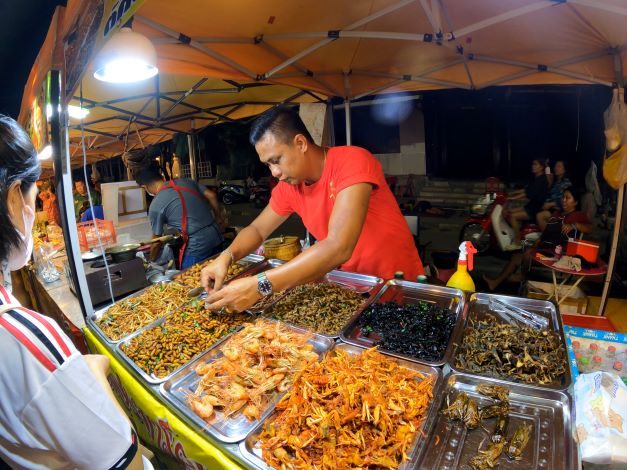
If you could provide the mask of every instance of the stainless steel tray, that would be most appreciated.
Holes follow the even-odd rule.
[[[188,405],[186,399],[189,393],[195,391],[201,378],[194,370],[197,365],[202,362],[212,362],[223,355],[218,344],[192,361],[172,375],[168,380],[160,385],[160,392],[186,419],[198,428],[223,442],[230,443],[238,442],[244,439],[261,424],[271,414],[279,400],[284,394],[276,394],[262,414],[258,421],[250,421],[239,412],[226,420],[221,412],[216,411],[216,417],[212,423],[207,423],[194,413]],[[321,359],[333,344],[329,339],[314,334],[309,341]],[[284,324],[288,328],[296,332],[307,334],[312,334],[303,329]],[[220,345],[228,340],[225,339]]]
[[[438,360],[431,361],[429,360],[402,354],[380,348],[382,352],[398,358],[427,364],[435,367],[439,367],[447,363],[452,355],[454,347],[453,342],[462,326],[465,302],[464,294],[461,290],[432,285],[399,280],[389,280],[381,289],[369,305],[392,301],[402,305],[419,303],[424,301],[434,303],[451,311],[455,317],[455,323],[447,346],[442,357]],[[358,323],[360,315],[356,315],[341,333],[341,340],[347,343],[362,347],[372,347],[376,345],[376,341],[362,335]]]
[[[232,334],[232,333],[226,335],[218,340],[204,351],[198,354],[187,362],[164,377],[158,377],[152,374],[149,374],[138,366],[133,359],[126,355],[126,354],[122,348],[136,337],[142,335],[145,331],[159,327],[175,312],[172,313],[153,322],[141,328],[131,335],[128,336],[116,344],[116,351],[119,357],[120,357],[130,366],[132,370],[144,380],[150,384],[157,385],[164,382],[173,376],[179,371],[206,351],[218,346]],[[236,331],[240,329],[239,327]]]
[[[99,319],[112,307],[122,301],[130,299],[139,296],[149,289],[156,285],[152,285],[144,288],[118,300],[114,303],[98,310],[86,318],[86,324],[110,345],[114,346],[116,345],[136,332],[141,330],[146,327],[159,320],[159,319],[156,320],[134,332],[128,334],[128,335],[117,340],[112,340],[99,326],[96,322]],[[188,301],[187,297],[184,302],[178,307],[185,305]]]
[[[569,388],[572,382],[572,378],[566,351],[566,344],[561,317],[557,310],[552,302],[526,298],[505,296],[481,293],[473,293],[470,298],[468,305],[468,311],[462,328],[457,331],[457,335],[454,340],[455,345],[453,353],[450,357],[449,364],[453,371],[484,377],[493,377],[490,375],[471,371],[455,366],[455,358],[458,345],[462,344],[465,332],[471,320],[475,321],[482,320],[488,315],[492,315],[498,320],[505,322],[510,319],[501,313],[490,310],[489,305],[490,298],[495,298],[503,303],[513,305],[549,319],[549,328],[556,332],[560,337],[565,349],[565,373],[560,381],[545,385],[524,383],[505,376],[495,377],[509,383],[517,383],[522,386],[534,388],[545,388],[557,390],[565,390]]]
[[[417,436],[407,453],[410,459],[399,467],[399,470],[404,470],[414,468],[416,464],[422,457],[426,451],[427,437],[437,418],[440,391],[443,382],[441,369],[394,357],[394,360],[408,369],[420,372],[425,375],[436,377],[433,388],[433,397],[430,404],[421,430],[418,430]],[[252,433],[240,444],[240,451],[244,458],[252,465],[257,468],[265,470],[272,469],[261,458],[262,451],[256,445],[262,428],[260,427]],[[360,355],[364,350],[364,348],[344,343],[336,343],[335,347],[329,354],[337,350],[342,350],[352,355]]]
[[[504,453],[499,459],[497,469],[505,470],[514,469],[526,470],[541,469],[576,468],[576,451],[571,432],[571,401],[567,393],[545,389],[532,389],[495,379],[486,379],[466,374],[450,373],[444,380],[444,389],[440,397],[439,410],[446,406],[445,397],[450,394],[451,403],[460,391],[466,392],[470,398],[477,400],[480,406],[495,402],[475,392],[475,386],[480,383],[489,383],[503,385],[510,389],[510,402],[509,424],[506,436],[510,437],[518,426],[524,423],[532,425],[532,435],[519,461],[510,461]],[[440,470],[460,468],[468,468],[467,463],[477,452],[481,442],[485,440],[482,449],[486,448],[490,437],[481,427],[469,431],[459,422],[450,422],[438,413],[433,431],[430,436],[426,451],[417,468]],[[484,425],[490,433],[494,425],[494,419],[490,419]]]
[[[362,294],[364,297],[364,301],[351,316],[340,330],[333,334],[327,334],[316,332],[315,333],[321,336],[331,339],[338,339],[345,329],[363,310],[369,306],[383,285],[384,282],[382,278],[373,276],[347,272],[337,270],[333,270],[325,275],[323,278],[315,282],[324,283],[333,283]],[[271,318],[271,307],[284,297],[282,296],[265,308],[263,312],[264,316]],[[288,295],[290,291],[288,289],[283,296]]]

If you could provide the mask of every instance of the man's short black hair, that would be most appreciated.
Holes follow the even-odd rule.
[[[152,183],[157,182],[162,182],[163,179],[160,173],[155,167],[149,167],[142,170],[136,174],[135,179],[139,186],[146,186]]]
[[[254,147],[260,139],[268,132],[272,133],[276,137],[283,143],[288,143],[292,138],[298,134],[304,135],[309,142],[313,143],[313,139],[300,117],[296,108],[291,107],[284,105],[279,105],[266,111],[257,118],[252,124],[249,137],[250,142]]]

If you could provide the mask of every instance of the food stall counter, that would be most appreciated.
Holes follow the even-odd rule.
[[[91,351],[107,356],[110,360],[111,368],[110,382],[116,395],[127,412],[143,442],[152,444],[158,448],[150,449],[158,452],[159,456],[172,461],[172,465],[180,467],[198,469],[230,469],[251,468],[245,462],[236,444],[217,443],[209,436],[202,434],[172,411],[170,407],[159,394],[158,387],[145,384],[138,380],[128,368],[97,335],[87,328],[83,328],[83,333]]]

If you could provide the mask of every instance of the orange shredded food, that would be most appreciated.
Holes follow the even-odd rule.
[[[396,361],[379,353],[374,347],[358,355],[351,355],[342,350],[337,350],[320,363],[315,363],[301,374],[288,394],[278,404],[274,419],[266,422],[260,435],[258,444],[265,462],[276,469],[365,469],[384,468],[395,469],[410,458],[413,443],[418,437],[432,397],[433,378],[401,366]]]

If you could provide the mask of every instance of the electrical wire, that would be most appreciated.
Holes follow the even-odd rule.
[[[83,122],[84,118],[80,118],[81,139],[81,143],[83,155],[83,171],[84,181],[87,192],[89,206],[91,211],[92,219],[96,235],[107,275],[108,285],[111,302],[115,304],[115,300],[113,292],[111,274],[104,247],[100,235],[95,215],[90,189],[87,172],[87,159],[84,128]],[[80,87],[80,108],[83,109],[83,85],[81,80]]]

